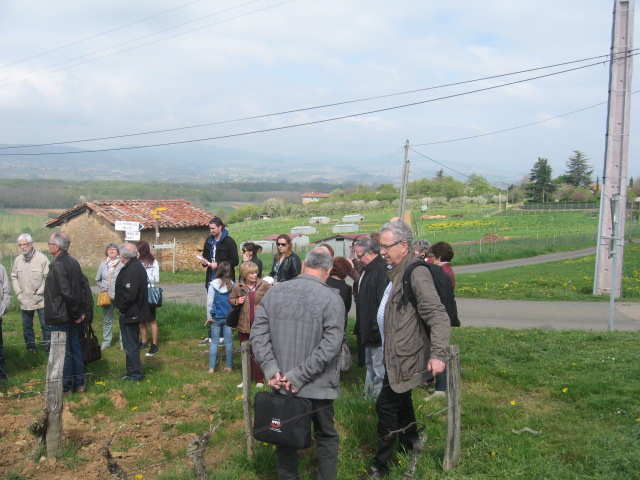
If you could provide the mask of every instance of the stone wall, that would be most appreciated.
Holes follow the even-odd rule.
[[[119,244],[124,243],[125,232],[115,231],[114,226],[93,212],[89,210],[74,217],[59,227],[57,230],[67,233],[71,239],[70,254],[79,261],[82,267],[91,267],[96,268],[105,258],[105,247],[110,241]],[[142,229],[140,239],[147,241],[150,245],[159,244],[170,244],[176,241],[176,270],[204,270],[195,255],[200,255],[205,239],[209,233],[207,225],[199,228],[177,229],[161,229],[159,238],[156,242],[155,229]],[[173,270],[173,249],[160,249],[151,251],[158,260],[161,270]]]

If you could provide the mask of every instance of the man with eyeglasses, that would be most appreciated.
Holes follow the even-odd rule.
[[[387,275],[387,265],[385,261],[380,255],[380,246],[373,238],[366,237],[355,242],[353,248],[354,252],[364,267],[361,273],[358,286],[358,294],[356,298],[356,322],[355,331],[357,336],[358,352],[358,366],[366,365],[366,374],[364,388],[364,394],[376,399],[382,387],[385,370],[383,358],[381,335],[377,321],[377,312],[386,287],[389,281]]]
[[[44,306],[44,293],[45,281],[49,271],[49,260],[43,253],[36,251],[33,245],[33,240],[30,234],[24,233],[18,236],[17,242],[21,252],[14,261],[12,268],[11,277],[14,291],[20,304],[24,340],[27,351],[33,353],[37,351],[35,340],[35,334],[33,325],[34,317],[37,312],[41,328],[45,352],[49,351],[51,332],[50,327],[45,323]]]
[[[415,295],[415,302],[404,302],[403,291],[403,278],[405,270],[413,263],[423,261],[416,257],[412,244],[413,234],[410,226],[399,219],[385,224],[380,231],[381,255],[389,266],[388,275],[390,282],[386,288],[381,301],[377,317],[380,327],[386,372],[383,382],[383,386],[376,403],[378,448],[373,464],[361,479],[377,479],[387,475],[392,462],[397,437],[402,451],[408,452],[421,443],[411,396],[411,390],[444,370],[447,359],[446,349],[449,342],[450,320],[435,288],[431,274],[427,268],[414,268],[408,280]]]

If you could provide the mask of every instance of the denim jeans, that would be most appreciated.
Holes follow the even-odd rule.
[[[122,335],[123,347],[126,357],[126,374],[131,380],[140,381],[144,379],[144,374],[140,356],[139,329],[140,323],[124,323],[124,316],[121,314],[119,315],[120,329]]]
[[[215,369],[218,346],[218,340],[221,336],[221,332],[224,339],[224,344],[226,352],[226,368],[232,368],[232,329],[226,325],[226,318],[221,318],[219,319],[214,319],[212,323],[211,322],[210,332],[212,340],[210,344],[210,349],[209,368]]]
[[[378,346],[376,347],[365,347],[365,358],[366,374],[364,388],[365,395],[375,399],[380,393],[383,383],[384,376],[386,372],[384,363],[382,346]]]
[[[0,381],[4,381],[7,379],[5,362],[3,345],[2,322],[2,317],[0,317]]]
[[[77,324],[72,321],[68,321],[61,324],[51,326],[51,332],[66,332],[66,349],[63,370],[63,392],[68,392],[85,386],[85,369],[82,350],[80,346],[80,330],[84,328],[84,323]]]
[[[333,400],[319,399],[310,399],[314,413],[312,414],[313,432],[315,438],[318,466],[317,479],[326,480],[335,480],[337,473],[339,442],[339,436],[334,423],[334,413]],[[298,450],[290,447],[276,446],[277,475],[279,480],[291,480],[298,479]]]
[[[27,350],[36,350],[35,338],[35,334],[33,326],[33,322],[35,314],[37,311],[43,338],[45,351],[49,352],[49,346],[51,335],[51,327],[45,324],[44,313],[44,308],[39,308],[41,309],[26,311],[28,310],[21,310],[22,323],[24,340],[26,345]]]

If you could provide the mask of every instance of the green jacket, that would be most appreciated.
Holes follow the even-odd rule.
[[[429,270],[425,268],[415,268],[411,274],[411,285],[416,297],[416,309],[410,302],[397,309],[403,295],[402,288],[403,272],[412,261],[397,265],[403,270],[393,273],[394,281],[386,304],[384,318],[384,361],[390,386],[396,393],[403,393],[421,384],[433,376],[426,370],[429,359],[434,358],[446,363],[447,359],[446,349],[449,343],[450,327],[450,320],[436,290]]]

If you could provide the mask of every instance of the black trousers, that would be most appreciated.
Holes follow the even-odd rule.
[[[396,393],[389,385],[388,375],[384,374],[383,387],[377,399],[376,406],[376,411],[378,418],[377,432],[379,445],[377,453],[374,459],[374,463],[382,473],[388,472],[394,453],[396,442],[399,438],[400,447],[408,451],[412,449],[414,444],[418,439],[418,432],[415,424],[398,434],[388,434],[405,427],[416,421],[412,400],[411,390],[403,393]]]
[[[318,459],[318,467],[317,480],[336,480],[339,443],[339,436],[334,424],[334,413],[333,400],[310,399],[312,404],[312,409],[316,412],[312,413],[313,430],[316,443],[316,448]],[[276,451],[278,480],[299,480],[298,469],[298,450],[288,447],[278,446]]]

